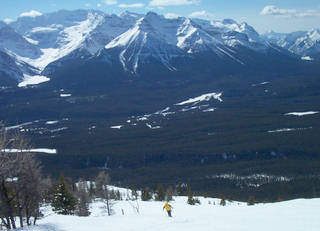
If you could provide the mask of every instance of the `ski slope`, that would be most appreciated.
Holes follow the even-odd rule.
[[[201,205],[192,206],[186,203],[187,197],[175,197],[173,201],[169,203],[173,206],[173,217],[169,218],[166,213],[162,208],[164,203],[152,201],[148,202],[120,201],[113,206],[114,212],[113,216],[107,216],[105,205],[102,201],[96,201],[90,205],[91,215],[87,217],[67,216],[54,214],[47,206],[44,211],[45,217],[38,221],[38,225],[25,228],[25,230],[40,231],[100,231],[104,230],[113,231],[178,231],[176,230],[191,231],[266,231],[286,230],[295,231],[319,231],[320,225],[320,215],[319,211],[320,203],[320,199],[301,199],[277,203],[257,204],[249,207],[246,203],[228,202],[226,206],[219,206],[220,199],[204,198],[200,198]],[[140,213],[135,210],[138,204]]]

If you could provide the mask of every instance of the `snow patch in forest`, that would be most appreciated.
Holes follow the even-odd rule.
[[[286,115],[290,115],[299,116],[312,115],[317,114],[320,112],[318,111],[309,111],[305,112],[292,112],[284,114]]]
[[[211,99],[215,99],[221,102],[223,102],[222,98],[221,100],[222,92],[220,93],[210,93],[206,94],[193,98],[188,99],[188,100],[175,104],[175,105],[180,106],[187,104],[192,104],[190,103],[197,104],[204,101],[210,101]]]
[[[114,129],[120,129],[124,126],[122,125],[115,125],[117,126],[112,126],[109,128]]]
[[[35,153],[39,153],[56,154],[57,152],[57,150],[55,149],[39,148],[35,149],[5,149],[1,150],[1,152],[14,153],[21,153],[28,152]]]
[[[275,130],[269,130],[268,133],[276,133],[285,132],[300,131],[312,129],[312,127],[307,127],[309,128],[283,128]]]

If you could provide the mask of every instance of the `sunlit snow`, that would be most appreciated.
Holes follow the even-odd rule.
[[[287,115],[300,116],[311,115],[317,114],[320,112],[318,111],[308,111],[306,112],[292,112],[284,114]]]
[[[312,127],[307,127],[309,128],[284,128],[273,130],[269,130],[268,133],[276,133],[285,132],[300,131],[312,129]]]
[[[181,102],[177,104],[174,104],[180,106],[182,105],[189,104],[193,103],[196,104],[203,101],[210,101],[212,99],[216,99],[221,102],[224,100],[221,99],[222,93],[207,93],[209,94],[205,94],[195,98],[191,98],[188,100]]]
[[[24,81],[19,83],[18,86],[19,87],[26,87],[28,85],[34,85],[49,81],[51,79],[45,76],[37,75],[33,76],[27,75],[25,73],[24,77]]]
[[[94,201],[90,206],[91,213],[89,217],[80,217],[72,215],[58,215],[52,212],[51,207],[45,207],[41,210],[44,215],[38,222],[36,226],[25,227],[25,230],[32,231],[98,231],[104,230],[135,231],[211,231],[215,230],[220,231],[260,231],[281,230],[304,231],[318,231],[320,226],[319,211],[320,203],[320,199],[299,199],[283,202],[263,204],[256,204],[248,207],[247,203],[226,201],[226,206],[220,206],[220,199],[214,198],[199,198],[201,205],[187,205],[187,197],[174,197],[174,201],[168,202],[173,206],[172,218],[168,217],[166,213],[163,209],[164,202],[150,201],[132,201],[124,199],[123,201],[116,201],[113,207],[114,212],[112,216],[108,216],[106,210],[106,202],[99,200]]]
[[[46,124],[49,125],[56,124],[60,121],[47,121]]]
[[[30,152],[35,153],[39,153],[56,154],[57,152],[57,150],[55,149],[39,148],[35,149],[7,149],[1,150],[2,152],[17,153]]]
[[[71,97],[73,95],[69,94],[60,94],[60,97]]]
[[[112,126],[109,128],[114,129],[120,129],[124,126],[122,125],[118,125],[116,126]]]
[[[300,60],[310,61],[314,61],[312,60],[314,59],[309,56],[304,56],[300,58],[302,59]]]

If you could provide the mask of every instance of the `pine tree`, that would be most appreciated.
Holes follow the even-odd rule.
[[[173,200],[173,196],[174,192],[173,188],[170,186],[169,186],[166,191],[165,199],[166,201],[170,201]]]
[[[77,200],[71,193],[67,188],[67,186],[63,175],[61,175],[59,181],[58,185],[55,188],[53,194],[53,198],[51,204],[53,211],[57,212],[59,214],[67,215],[74,214],[75,208],[76,210]]]
[[[193,191],[192,193],[191,188],[189,185],[187,189],[187,194],[188,198],[187,203],[191,205],[195,205],[195,202],[193,196]]]
[[[226,201],[224,195],[222,195],[221,198],[220,204],[221,206],[225,206],[226,205]]]
[[[177,195],[180,196],[185,196],[185,185],[181,183],[177,183],[179,184],[176,186]]]
[[[148,201],[152,199],[152,194],[149,189],[150,188],[144,188],[146,189],[142,189],[141,194],[141,200],[144,201]]]
[[[163,186],[160,184],[159,184],[156,191],[155,196],[155,200],[158,201],[164,201],[165,199],[165,193],[163,189]]]
[[[131,194],[132,200],[137,200],[138,198],[138,193],[136,187],[132,186],[131,189]]]
[[[247,206],[248,204],[250,206],[255,204],[256,202],[255,198],[253,197],[255,196],[250,196],[247,202]]]
[[[187,191],[188,200],[187,201],[188,204],[193,205],[198,204],[196,203],[200,204],[200,200],[198,198],[194,198],[193,193],[190,186],[188,186]]]

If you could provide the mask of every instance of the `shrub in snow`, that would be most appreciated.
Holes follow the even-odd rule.
[[[247,205],[250,206],[255,204],[256,202],[256,201],[254,197],[255,196],[250,196],[247,202]]]
[[[188,187],[188,191],[187,194],[188,198],[187,203],[191,205],[200,204],[200,200],[198,198],[194,198],[193,196],[193,192],[192,192],[190,187]]]
[[[88,191],[87,183],[82,181],[81,183],[81,180],[78,184],[77,190],[76,194],[78,198],[78,203],[76,207],[76,215],[81,216],[88,216],[90,215],[89,206],[90,201],[91,203],[90,197]]]
[[[220,203],[221,206],[225,206],[226,205],[226,201],[224,196],[222,195]]]
[[[152,199],[152,194],[150,190],[148,189],[150,188],[144,188],[146,189],[142,189],[141,194],[141,200],[144,201],[148,201]]]

